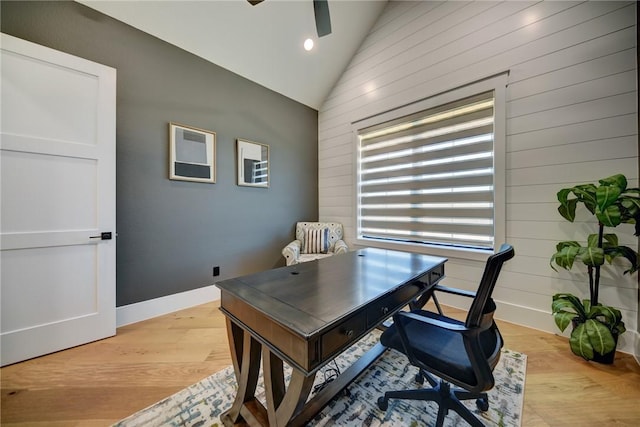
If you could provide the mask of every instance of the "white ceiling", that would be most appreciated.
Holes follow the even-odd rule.
[[[143,0],[112,1],[98,0],[77,0],[82,3],[116,19],[188,51],[244,77],[315,109],[319,109],[385,6],[388,0],[329,0],[332,34],[317,39],[312,0],[266,0],[253,7],[245,0],[171,1]],[[314,38],[315,46],[311,52],[304,51],[303,42],[308,37]]]

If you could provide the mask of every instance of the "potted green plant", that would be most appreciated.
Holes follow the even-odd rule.
[[[611,264],[615,258],[624,258],[631,265],[624,270],[624,274],[632,274],[638,270],[638,253],[627,246],[620,245],[616,234],[604,232],[606,227],[616,227],[623,223],[635,224],[635,235],[640,234],[640,188],[627,188],[627,180],[624,175],[618,174],[598,181],[600,185],[586,184],[562,189],[556,194],[560,205],[557,211],[570,222],[574,222],[577,204],[581,203],[598,221],[598,232],[587,237],[586,246],[576,241],[561,241],[556,246],[556,252],[551,259],[551,267],[555,270],[554,264],[569,271],[577,260],[587,268],[589,283],[589,299],[582,300],[569,293],[560,293],[553,296],[552,305],[552,313],[556,324],[561,331],[565,330],[570,323],[574,326],[570,336],[570,347],[573,352],[587,360],[592,360],[604,363],[612,363],[619,335],[626,331],[620,310],[599,303],[600,269],[607,262]]]

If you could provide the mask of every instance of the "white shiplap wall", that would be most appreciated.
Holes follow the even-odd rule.
[[[354,211],[355,202],[354,169],[355,142],[350,129],[353,122],[474,81],[508,70],[506,161],[507,239],[516,249],[517,256],[506,265],[494,295],[499,302],[497,317],[551,332],[557,332],[550,315],[551,294],[567,290],[586,296],[585,274],[578,270],[555,272],[548,265],[557,240],[582,239],[593,229],[583,214],[575,225],[564,221],[556,211],[558,189],[623,172],[635,187],[638,183],[638,159],[636,63],[636,6],[634,2],[390,2],[319,112],[319,219],[343,222],[347,241],[353,244],[355,236]],[[606,272],[601,289],[601,301],[621,308],[629,332],[621,337],[620,348],[630,352],[637,327],[638,297],[636,277],[622,277],[616,272]],[[483,263],[451,258],[446,267],[448,284],[473,289],[482,272]],[[615,230],[625,243],[637,249],[632,227],[624,226]]]

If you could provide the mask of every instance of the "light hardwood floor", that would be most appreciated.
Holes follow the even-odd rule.
[[[224,320],[217,301],[120,328],[114,337],[0,369],[2,394],[0,420],[1,426],[102,426],[109,425],[192,384],[230,364],[230,360]],[[508,348],[525,353],[528,357],[522,426],[640,426],[640,368],[631,355],[617,353],[614,365],[608,366],[586,362],[571,354],[566,338],[503,322],[498,322]],[[447,313],[455,317],[465,316],[461,310],[445,308]]]

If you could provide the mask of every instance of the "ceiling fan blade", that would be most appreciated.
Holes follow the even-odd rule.
[[[254,6],[262,2],[264,0],[246,0],[253,6]]]
[[[331,34],[332,29],[331,28],[330,16],[329,9],[328,0],[313,0],[315,16],[316,25],[318,37],[322,37],[326,35]]]

